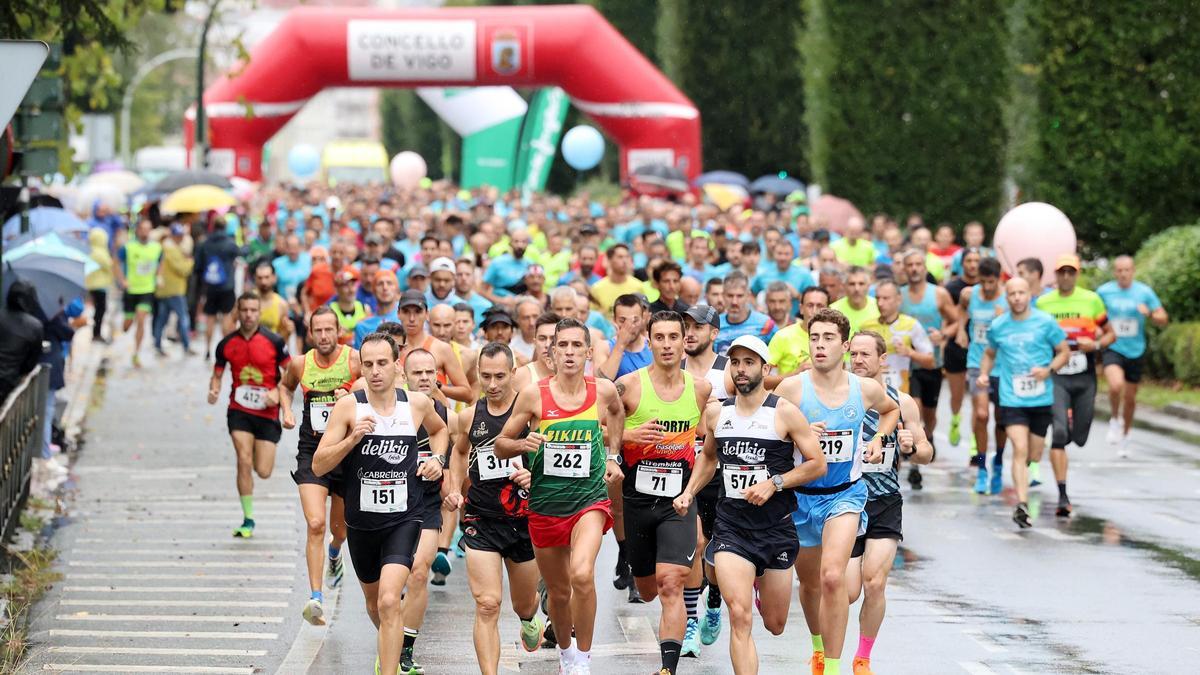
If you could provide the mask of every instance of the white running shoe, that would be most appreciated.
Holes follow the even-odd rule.
[[[1120,438],[1117,447],[1117,456],[1120,458],[1125,459],[1130,456],[1130,435],[1126,434]]]
[[[1122,421],[1115,416],[1109,419],[1108,430],[1106,436],[1107,443],[1111,445],[1116,445],[1121,442],[1124,429]]]

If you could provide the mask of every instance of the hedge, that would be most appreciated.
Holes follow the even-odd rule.
[[[804,40],[809,76],[818,80],[809,87],[814,135],[815,178],[829,191],[854,201],[864,213],[879,210],[900,214],[919,210],[931,224],[946,220],[960,224],[973,219],[996,223],[1001,202],[1006,138],[1001,102],[1007,97],[1005,3],[998,0],[945,0],[935,3],[916,0],[806,0],[807,13],[818,23]]]
[[[1038,108],[1036,125],[1038,137],[1029,196],[1056,204],[1071,218],[1082,241],[1092,253],[1109,254],[1134,252],[1142,241],[1164,227],[1195,221],[1200,214],[1200,142],[1200,77],[1200,3],[1159,0],[1130,3],[1089,0],[1043,0],[1028,3],[1030,24],[1041,40],[1036,63]]]
[[[1135,257],[1137,278],[1151,286],[1159,297],[1173,320],[1184,322],[1200,320],[1200,224],[1183,227],[1175,227],[1155,235],[1146,241]]]
[[[1200,322],[1181,322],[1171,324],[1160,330],[1150,332],[1146,363],[1149,374],[1156,379],[1167,381],[1177,381],[1190,386],[1200,386],[1200,360],[1195,357],[1200,347]]]

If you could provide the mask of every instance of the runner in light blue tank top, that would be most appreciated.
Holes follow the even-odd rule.
[[[941,330],[943,323],[942,316],[937,303],[937,286],[926,282],[924,294],[919,302],[912,302],[909,293],[909,286],[905,285],[902,289],[902,298],[901,313],[909,315],[917,319],[927,331],[935,329]],[[942,364],[942,350],[941,346],[935,346],[934,350],[936,367],[940,368]]]
[[[993,300],[987,300],[982,297],[983,293],[976,287],[969,299],[967,311],[969,320],[968,333],[969,343],[967,357],[967,368],[978,368],[987,345],[987,332],[992,322],[997,316],[996,308],[1007,311],[1006,297],[1002,291]]]

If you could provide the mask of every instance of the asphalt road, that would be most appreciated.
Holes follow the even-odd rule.
[[[37,641],[26,671],[241,673],[370,673],[374,662],[374,634],[350,574],[327,629],[315,629],[298,621],[305,590],[301,541],[303,524],[290,477],[296,432],[285,433],[272,478],[258,486],[258,531],[252,541],[234,541],[229,534],[240,518],[222,409],[204,405],[207,366],[198,359],[170,361],[132,372],[116,347],[104,398],[89,414],[87,445],[74,470],[77,498],[53,541],[61,552],[58,568],[67,576],[36,609],[33,638]],[[944,438],[944,423],[938,434],[939,462],[926,469],[925,490],[915,494],[905,486],[905,535],[889,589],[888,615],[874,651],[873,666],[880,673],[1190,673],[1200,650],[1200,448],[1171,437],[1135,430],[1132,459],[1120,460],[1104,440],[1104,423],[1098,424],[1086,449],[1073,449],[1071,492],[1077,515],[1068,522],[1053,517],[1055,493],[1048,460],[1041,471],[1047,484],[1034,490],[1035,528],[1020,533],[1010,519],[1013,500],[1008,476],[1001,496],[971,495],[972,474],[966,469],[966,442],[954,449]],[[616,548],[609,536],[601,553],[594,673],[652,672],[657,666],[657,604],[629,605],[609,581]],[[460,558],[445,588],[432,588],[430,608],[417,648],[417,658],[430,674],[476,672],[470,630],[473,608]],[[773,637],[757,626],[755,633],[764,673],[803,672],[808,658],[808,633],[796,601],[784,637]],[[505,672],[555,673],[553,649],[526,655],[517,645],[518,624],[506,601],[501,626]],[[727,632],[697,660],[685,659],[680,672],[728,673]],[[857,643],[856,606],[847,637],[847,660]]]

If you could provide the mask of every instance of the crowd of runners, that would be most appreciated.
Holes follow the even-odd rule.
[[[986,245],[983,225],[931,230],[918,215],[850,220],[838,236],[796,203],[723,211],[704,203],[637,198],[615,206],[540,195],[525,198],[437,185],[407,194],[380,188],[267,188],[245,211],[155,230],[145,219],[118,252],[128,320],[142,324],[154,312],[154,343],[160,353],[169,311],[186,341],[189,314],[201,319],[212,370],[208,401],[218,404],[226,369],[232,384],[226,406],[244,518],[233,536],[254,536],[253,478],[270,476],[283,429],[299,426],[294,473],[307,526],[306,557],[311,594],[302,612],[309,623],[325,621],[323,589],[342,583],[347,550],[377,631],[377,672],[421,673],[417,643],[432,584],[444,585],[460,549],[476,608],[473,635],[480,672],[498,672],[504,575],[524,650],[557,647],[561,673],[589,673],[597,606],[597,556],[610,530],[619,552],[612,582],[632,602],[660,602],[661,674],[673,675],[726,632],[734,673],[757,672],[753,614],[772,636],[785,633],[795,573],[816,673],[867,673],[884,616],[887,578],[902,537],[902,482],[922,490],[921,466],[937,459],[933,433],[943,388],[950,394],[949,445],[969,444],[977,494],[1001,493],[1007,449],[1016,526],[1033,527],[1027,498],[1048,439],[1060,516],[1070,517],[1067,448],[1087,443],[1099,373],[1106,379],[1113,413],[1106,439],[1126,456],[1149,323],[1165,324],[1168,315],[1125,256],[1112,262],[1116,279],[1093,291],[1079,285],[1080,258],[1064,250],[1047,276],[1039,259],[1022,260],[1010,278]],[[191,275],[186,298],[152,306],[159,281],[171,246],[185,249]],[[844,645],[851,604],[861,597],[858,647]]]

